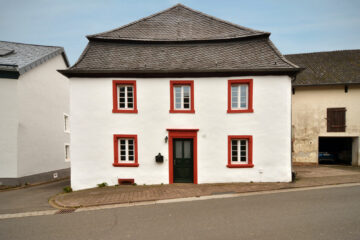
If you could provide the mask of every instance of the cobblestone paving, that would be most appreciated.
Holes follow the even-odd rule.
[[[327,185],[347,183],[353,183],[360,182],[360,168],[356,167],[334,166],[297,166],[293,168],[297,173],[297,180],[292,183],[235,183],[213,184],[200,184],[196,185],[192,184],[153,185],[145,186],[122,186],[98,188],[78,191],[70,193],[57,195],[53,199],[54,204],[63,207],[85,207],[110,204],[128,203],[146,201],[151,201],[164,199],[168,199],[192,197],[231,193],[238,193],[273,190],[292,188],[307,187]]]

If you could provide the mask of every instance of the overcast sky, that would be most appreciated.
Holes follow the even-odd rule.
[[[63,46],[72,65],[77,60],[87,43],[85,36],[109,30],[147,16],[170,7],[180,2],[189,7],[228,21],[251,28],[271,32],[271,39],[283,54],[348,49],[360,49],[360,0],[304,0],[298,1],[284,0],[116,0],[0,0],[1,11],[0,16],[0,40],[38,44]]]

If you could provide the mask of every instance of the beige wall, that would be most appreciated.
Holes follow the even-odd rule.
[[[318,163],[318,140],[320,136],[349,137],[353,137],[353,164],[358,165],[358,157],[360,153],[358,138],[360,134],[360,86],[350,86],[346,94],[344,90],[344,86],[334,86],[318,87],[296,87],[294,96],[292,94],[292,132],[293,162],[310,163]],[[326,118],[327,112],[327,108],[334,108],[337,107],[346,107],[346,132],[327,132],[327,122]]]

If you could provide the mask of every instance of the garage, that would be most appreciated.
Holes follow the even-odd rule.
[[[328,164],[347,165],[351,165],[352,163],[352,146],[353,138],[349,137],[319,137],[319,154],[318,161],[319,159],[319,164]]]

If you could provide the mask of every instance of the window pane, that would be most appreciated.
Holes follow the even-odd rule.
[[[191,141],[184,141],[184,158],[191,158]]]
[[[183,86],[184,92],[184,97],[190,97],[190,86]]]
[[[131,143],[131,146],[134,142],[134,140],[133,139],[129,139],[128,142],[130,146]]]
[[[134,160],[134,156],[129,156],[129,161],[133,161]]]
[[[128,93],[133,91],[131,90],[133,89],[132,86],[128,86],[127,89]]]
[[[126,92],[125,91],[125,87],[124,86],[120,86],[119,88],[119,92],[122,93]]]
[[[182,153],[182,142],[180,141],[175,141],[175,146],[176,156],[174,157],[178,158],[182,158],[183,154]]]
[[[246,157],[241,156],[243,157],[241,157],[241,162],[246,162]]]

